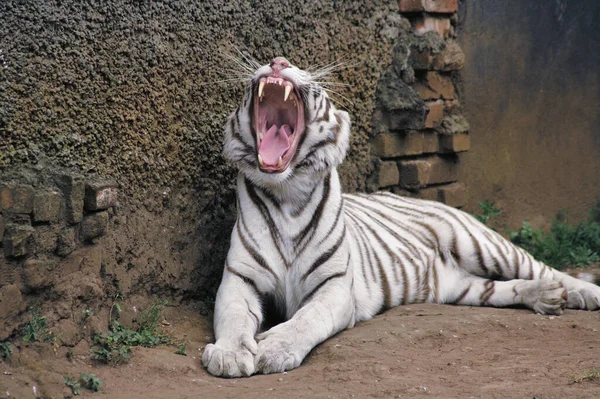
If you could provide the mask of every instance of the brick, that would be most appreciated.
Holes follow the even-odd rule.
[[[105,234],[108,226],[108,213],[104,211],[87,215],[82,221],[80,230],[79,234],[82,241],[88,241],[101,236]]]
[[[393,186],[398,184],[399,180],[399,175],[398,166],[395,161],[382,161],[378,167],[378,171],[377,184],[378,188]]]
[[[400,12],[423,12],[423,11],[435,13],[453,13],[457,12],[458,8],[458,0],[399,0],[399,4]]]
[[[432,68],[436,70],[447,71],[461,70],[464,66],[465,60],[465,56],[462,50],[458,44],[455,40],[447,40],[445,48],[442,50],[441,54],[435,56],[432,62]]]
[[[452,28],[450,18],[439,17],[424,13],[424,14],[418,16],[412,21],[413,29],[416,35],[421,36],[428,32],[435,32],[443,38],[446,38],[452,34]]]
[[[28,254],[28,244],[34,230],[33,227],[26,225],[12,224],[7,226],[3,239],[3,244],[5,256],[14,257],[20,257]]]
[[[441,153],[454,153],[466,151],[470,150],[470,139],[469,135],[465,133],[460,134],[446,135],[439,135],[439,145]]]
[[[424,188],[420,190],[419,191],[416,197],[421,199],[433,201],[438,201],[438,188],[436,187],[432,187],[428,188]]]
[[[455,95],[454,85],[453,84],[449,77],[440,75],[439,72],[431,71],[425,73],[414,86],[414,88],[424,100],[432,100],[439,99],[452,100]]]
[[[389,158],[410,155],[417,155],[423,153],[423,133],[416,131],[410,131],[405,133],[385,133],[377,136],[371,140],[371,147],[373,155],[383,158]]]
[[[428,153],[437,153],[439,150],[439,141],[437,132],[434,130],[428,129],[423,132],[423,153],[427,154]]]
[[[76,237],[76,233],[74,228],[65,228],[58,236],[56,253],[63,258],[71,253],[77,248],[78,242]]]
[[[85,187],[85,197],[84,206],[86,210],[93,211],[107,209],[116,205],[118,198],[118,185],[113,182],[108,182],[95,182],[87,183]]]
[[[436,128],[436,130],[440,133],[448,135],[454,135],[464,133],[468,133],[470,126],[468,122],[465,117],[459,114],[452,114],[444,117]]]
[[[62,198],[59,192],[52,190],[45,191],[35,192],[33,207],[33,218],[35,222],[57,222],[59,219],[60,210]]]
[[[12,329],[17,327],[19,320],[18,315],[27,308],[27,303],[23,300],[21,292],[19,288],[16,284],[9,284],[0,287],[0,341],[5,340],[12,334]]]
[[[32,250],[33,254],[42,253],[51,253],[55,251],[57,247],[58,233],[57,226],[43,225],[36,226],[36,227],[32,237]]]
[[[400,186],[409,189],[422,188],[432,184],[436,184],[457,181],[457,160],[455,159],[433,156],[425,159],[409,160],[404,160],[399,162],[400,180]]]
[[[47,260],[33,259],[25,260],[21,274],[24,286],[24,292],[27,293],[52,285],[53,281],[53,274],[56,267],[56,262]]]
[[[79,175],[64,174],[64,175],[59,176],[57,183],[61,188],[65,197],[66,207],[66,218],[69,223],[76,224],[81,222],[83,215],[84,197],[85,189],[83,177]]]
[[[425,122],[425,128],[434,128],[439,126],[443,118],[444,114],[444,103],[441,99],[436,101],[425,102],[429,109],[429,113],[427,115]]]
[[[439,71],[447,72],[459,70],[464,67],[465,60],[465,56],[457,42],[451,39],[445,40],[439,39],[443,44],[434,43],[429,46],[421,47],[424,44],[418,43],[410,47],[409,63],[413,69],[418,71],[422,70]]]
[[[0,214],[0,241],[4,240],[3,239],[5,228],[4,222],[4,218],[3,215]]]
[[[458,182],[438,187],[438,200],[450,206],[455,207],[462,207],[466,205],[466,189],[464,184]]]
[[[463,207],[466,203],[466,190],[464,184],[460,183],[453,183],[439,186],[429,187],[419,190],[418,197],[422,199],[437,201],[453,207]]]
[[[26,214],[31,213],[33,209],[34,191],[33,187],[29,185],[25,185],[8,183],[9,184],[3,184],[0,188],[0,207],[2,211],[13,213],[22,213]]]

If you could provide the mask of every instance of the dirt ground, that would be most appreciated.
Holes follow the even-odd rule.
[[[504,309],[461,307],[422,304],[396,308],[335,336],[315,349],[300,368],[283,374],[255,376],[243,379],[222,379],[211,376],[199,365],[203,346],[212,340],[212,330],[208,320],[200,316],[193,307],[166,309],[165,318],[170,324],[164,332],[186,343],[188,356],[176,355],[174,347],[136,348],[129,363],[115,367],[93,364],[89,355],[89,347],[75,347],[71,361],[66,358],[66,348],[59,348],[55,354],[49,343],[14,350],[12,364],[0,363],[0,397],[34,398],[34,387],[40,397],[70,397],[70,390],[64,384],[64,376],[76,377],[83,372],[96,374],[103,382],[101,394],[81,389],[81,397],[106,398],[355,398],[415,398],[419,397],[480,398],[600,398],[600,379],[570,383],[570,376],[579,377],[600,365],[600,312],[568,311],[561,317],[541,316],[524,309]]]

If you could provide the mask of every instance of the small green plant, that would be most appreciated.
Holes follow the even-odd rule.
[[[511,241],[525,249],[538,260],[558,269],[570,266],[584,267],[600,261],[600,223],[592,220],[572,226],[567,223],[565,212],[553,220],[551,228],[548,233],[533,229],[529,223],[525,222],[520,230],[510,234]]]
[[[73,395],[76,396],[80,394],[80,390],[81,386],[79,381],[77,379],[69,377],[64,377],[65,383],[66,386],[70,388]]]
[[[495,206],[495,202],[486,200],[482,202],[477,202],[482,212],[481,214],[477,215],[473,215],[475,218],[485,225],[488,225],[488,222],[500,215],[503,211]]]
[[[182,344],[178,346],[176,351],[175,352],[176,354],[184,356],[188,356],[186,352],[186,345],[184,344]]]
[[[595,380],[600,380],[600,366],[586,372],[579,376],[575,377],[576,376],[571,376],[569,379],[569,384],[581,383],[582,382],[586,380],[592,381]]]
[[[161,317],[163,309],[167,305],[168,301],[164,301],[156,300],[149,308],[142,311],[139,317],[139,323],[138,330],[146,330],[154,332],[158,327],[159,321]]]
[[[28,309],[30,314],[31,314],[32,320],[24,326],[22,331],[23,335],[23,342],[36,342],[34,341],[44,342],[53,341],[55,337],[52,333],[46,330],[46,316],[39,316],[39,308],[31,307]]]
[[[85,309],[83,312],[82,321],[85,321],[90,317],[94,315],[94,312],[89,309]]]
[[[10,342],[6,341],[0,341],[0,358],[4,360],[9,361],[11,360],[12,350],[12,348]]]
[[[140,318],[139,326],[134,330],[127,328],[116,320],[112,321],[110,329],[106,335],[99,333],[94,338],[94,344],[99,346],[99,348],[90,350],[95,359],[102,361],[108,364],[115,365],[125,362],[131,358],[131,348],[136,346],[153,347],[163,343],[167,343],[170,339],[165,335],[157,332],[158,324],[162,310],[166,302],[156,302],[151,307],[141,313]]]
[[[103,382],[93,374],[82,373],[81,372],[79,381],[83,387],[90,390],[94,392],[99,392],[101,386],[102,386]]]

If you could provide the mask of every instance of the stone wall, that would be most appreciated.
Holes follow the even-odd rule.
[[[68,324],[87,308],[106,324],[108,308],[117,293],[127,301],[140,295],[169,298],[173,302],[202,301],[210,306],[221,275],[235,217],[234,170],[222,157],[222,126],[228,114],[236,108],[242,96],[244,72],[231,58],[240,52],[263,63],[281,54],[303,68],[342,63],[329,79],[349,87],[334,85],[332,97],[352,114],[352,136],[349,156],[340,171],[346,191],[364,190],[373,168],[369,143],[377,82],[391,61],[393,45],[411,26],[399,12],[397,4],[384,1],[301,2],[293,1],[248,2],[173,0],[143,2],[116,0],[101,2],[90,0],[57,2],[0,0],[0,182],[11,201],[24,201],[22,209],[10,204],[2,212],[3,239],[0,243],[0,319],[6,322],[0,340],[26,319],[26,306],[38,306],[51,324]],[[119,190],[118,206],[98,211],[81,207],[81,187],[96,180],[116,182]],[[45,198],[43,207],[35,209],[35,197]],[[101,236],[92,238],[103,226],[109,226]],[[52,215],[42,216],[42,208]]]
[[[404,195],[440,201],[455,207],[462,207],[466,201],[465,184],[458,182],[459,154],[470,149],[469,125],[462,113],[455,84],[459,79],[457,72],[464,66],[464,56],[456,40],[455,26],[458,4],[457,0],[399,0],[399,9],[411,22],[411,31],[398,42],[393,50],[393,64],[379,82],[377,96],[380,106],[374,117],[374,134],[370,141],[373,155],[380,158],[372,180],[374,189],[385,189]],[[398,93],[411,93],[400,98]]]

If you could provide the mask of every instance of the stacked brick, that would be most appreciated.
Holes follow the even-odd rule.
[[[371,138],[371,154],[380,159],[375,184],[377,189],[389,190],[404,195],[440,201],[455,207],[462,207],[466,200],[465,186],[458,181],[459,153],[469,150],[470,144],[467,121],[460,113],[460,108],[454,83],[456,72],[464,66],[464,55],[455,40],[454,27],[458,5],[457,0],[399,0],[400,12],[411,21],[413,38],[407,49],[407,68],[411,70],[410,79],[405,79],[425,104],[428,111],[422,122],[408,128],[399,129],[391,128]],[[439,35],[434,40],[430,40],[433,35]]]
[[[0,245],[5,258],[9,260],[17,260],[40,255],[46,257],[56,255],[63,257],[68,255],[79,246],[90,242],[106,233],[109,219],[109,209],[117,204],[117,185],[111,182],[86,181],[79,175],[62,173],[56,175],[53,180],[54,184],[37,187],[27,183],[26,179],[12,179],[8,181],[0,181]]]

